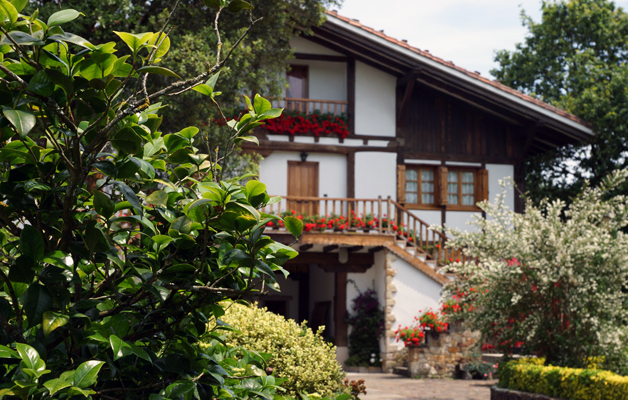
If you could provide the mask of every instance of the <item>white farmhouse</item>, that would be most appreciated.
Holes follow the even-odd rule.
[[[419,309],[438,308],[440,287],[450,278],[436,271],[443,262],[460,255],[443,252],[444,235],[426,229],[434,223],[463,228],[472,215],[481,213],[475,202],[500,193],[499,179],[513,177],[519,190],[523,190],[525,158],[594,135],[590,125],[564,111],[448,62],[336,13],[328,12],[327,21],[310,36],[293,38],[294,55],[288,75],[289,87],[285,98],[275,100],[275,105],[286,108],[286,118],[256,132],[261,146],[248,146],[245,150],[259,152],[264,158],[260,165],[260,180],[268,185],[268,192],[285,198],[266,212],[294,212],[321,216],[293,246],[302,253],[285,267],[292,272],[288,279],[280,282],[282,293],[261,299],[262,304],[294,320],[308,320],[312,326],[326,325],[325,336],[333,337],[341,363],[347,358],[347,327],[343,318],[357,292],[351,281],[362,291],[374,287],[387,314],[385,337],[380,344],[386,369],[390,369],[392,357],[398,346],[393,335],[398,324],[409,325]],[[280,228],[266,231],[276,240],[289,244],[293,239]],[[524,207],[513,190],[507,194],[507,204],[519,212]],[[328,223],[335,216],[345,216],[345,221]]]

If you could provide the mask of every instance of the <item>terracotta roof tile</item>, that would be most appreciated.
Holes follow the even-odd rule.
[[[398,40],[383,33],[383,31],[379,31],[361,24],[358,20],[354,20],[340,15],[335,11],[326,11],[327,14],[332,16],[388,41],[429,59],[451,68],[467,75],[484,83],[516,96],[524,100],[548,110],[569,119],[582,125],[591,128],[591,124],[576,116],[556,107],[502,84],[496,80],[491,80],[481,76],[478,72],[473,72],[457,66],[452,61],[446,61],[440,58],[433,56],[428,50],[421,50],[415,47],[409,45],[406,41]]]

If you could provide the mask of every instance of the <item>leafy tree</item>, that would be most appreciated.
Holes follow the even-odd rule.
[[[109,399],[136,398],[149,399],[272,398],[278,382],[264,373],[265,357],[242,350],[214,347],[201,351],[199,340],[217,338],[223,307],[219,301],[253,291],[278,290],[274,273],[297,252],[263,235],[264,226],[272,217],[258,210],[280,199],[268,197],[264,183],[216,180],[222,159],[199,150],[194,141],[199,129],[191,126],[165,135],[161,131],[163,100],[194,89],[216,105],[219,72],[231,57],[232,47],[217,48],[212,63],[194,77],[184,80],[159,62],[170,50],[168,22],[153,32],[134,34],[118,31],[115,40],[96,45],[64,29],[82,16],[72,8],[58,11],[45,18],[22,11],[27,0],[0,0],[0,106],[0,313],[0,398],[42,399],[83,397]],[[257,95],[243,117],[228,121],[232,144],[249,139],[247,132],[282,112]],[[253,21],[249,4],[240,0],[210,1],[225,15],[243,10],[250,24],[233,45],[244,38]],[[297,236],[303,225],[294,218],[285,218],[285,225]],[[164,86],[154,90],[146,83],[163,76]]]
[[[490,218],[475,218],[473,225],[477,228],[474,232],[463,232],[458,229],[446,229],[449,236],[448,247],[461,248],[474,261],[454,264],[448,269],[462,278],[445,285],[443,295],[445,299],[462,292],[467,302],[474,305],[462,311],[472,329],[481,331],[484,343],[493,343],[500,352],[511,354],[514,348],[521,344],[524,353],[546,358],[546,364],[582,368],[596,358],[604,368],[623,374],[628,373],[628,354],[626,345],[628,337],[628,292],[625,287],[628,280],[628,237],[624,230],[628,224],[628,198],[624,195],[608,196],[619,186],[625,183],[628,171],[615,171],[596,188],[586,188],[575,198],[568,210],[563,201],[543,202],[538,207],[528,200],[525,214],[519,214],[507,209],[504,202],[505,191],[493,205],[482,201],[480,206]]]
[[[240,45],[232,54],[229,65],[221,72],[222,105],[229,116],[238,114],[245,108],[241,93],[259,93],[266,96],[282,96],[286,83],[284,77],[291,51],[289,41],[292,36],[311,32],[311,27],[322,23],[324,8],[340,4],[342,0],[265,0],[253,2],[256,18],[262,18],[263,23],[255,24],[248,33],[248,40]],[[157,31],[168,17],[168,9],[174,4],[173,0],[63,0],[64,6],[83,10],[86,14],[98,16],[94,19],[76,19],[68,25],[74,33],[87,39],[96,44],[105,43],[115,39],[114,31],[134,32]],[[174,47],[162,64],[183,77],[203,73],[206,64],[213,65],[215,61],[214,45],[219,41],[213,23],[216,14],[208,9],[209,0],[180,0],[179,12],[172,17],[171,24],[177,27],[169,35]],[[229,136],[228,129],[216,125],[220,118],[214,105],[200,94],[188,91],[162,111],[164,118],[161,129],[166,133],[175,132],[180,126],[196,126],[201,128],[200,137],[206,138],[198,145],[206,152],[213,151],[218,147],[220,154],[224,156],[225,144],[224,138]],[[250,21],[247,14],[222,14],[220,38],[226,48],[230,47],[248,26]],[[237,156],[229,159],[228,165],[241,165],[248,171],[255,171],[258,158]],[[57,1],[38,0],[31,3],[30,8],[40,7],[42,12],[55,12],[57,7]],[[169,78],[157,78],[149,83],[149,89],[163,86]],[[235,176],[230,168],[223,172],[228,177]]]
[[[567,1],[542,1],[542,21],[537,23],[523,13],[522,19],[529,32],[525,42],[518,44],[514,52],[498,51],[494,60],[500,63],[500,67],[490,72],[504,84],[530,94],[570,112],[593,124],[597,136],[588,143],[564,147],[548,154],[529,160],[526,165],[526,188],[537,203],[544,197],[559,198],[568,202],[586,185],[585,180],[590,179],[593,184],[599,184],[612,170],[628,168],[628,93],[626,89],[628,85],[628,43],[624,40],[628,33],[628,15],[610,0],[571,0]],[[617,191],[628,194],[628,186],[622,185]]]

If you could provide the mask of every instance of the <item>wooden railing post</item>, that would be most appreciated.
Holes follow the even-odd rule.
[[[387,198],[387,232],[390,233],[391,231],[391,198],[389,195]]]
[[[378,212],[377,216],[378,222],[378,233],[381,234],[382,234],[382,224],[383,226],[382,219],[382,199],[381,195],[379,196],[378,197]]]

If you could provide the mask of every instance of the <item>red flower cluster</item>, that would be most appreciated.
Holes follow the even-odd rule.
[[[420,344],[425,336],[424,332],[422,331],[420,327],[410,327],[406,326],[403,330],[399,324],[399,329],[395,333],[397,337],[397,342],[401,339],[406,347],[421,345]]]
[[[316,136],[334,134],[344,138],[349,135],[348,125],[346,119],[332,114],[312,114],[302,115],[304,114],[291,115],[287,113],[283,113],[280,117],[266,121],[265,128],[270,132],[281,134],[288,133],[292,135],[312,133]]]
[[[430,310],[423,313],[418,319],[420,325],[424,328],[428,327],[432,330],[434,330],[437,332],[442,332],[446,331],[448,327],[448,323],[442,321],[440,315]]]

